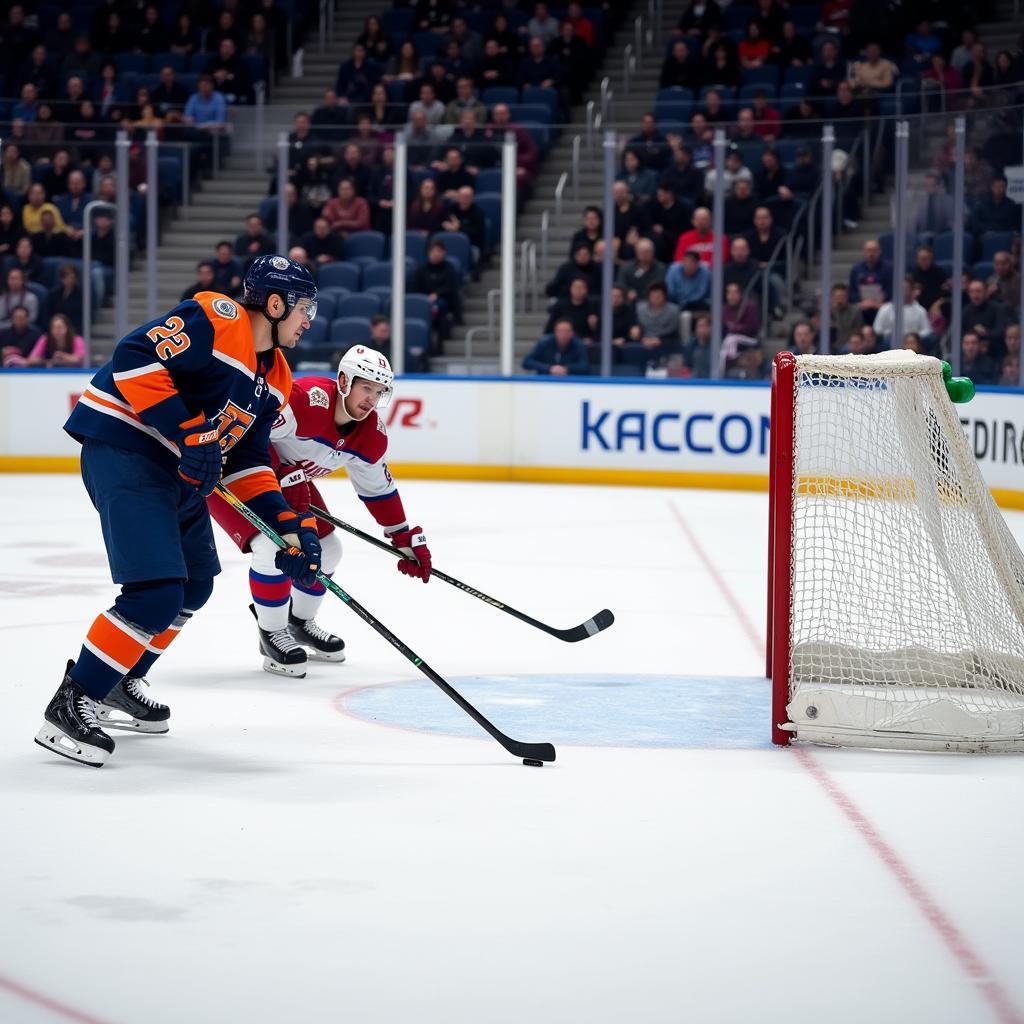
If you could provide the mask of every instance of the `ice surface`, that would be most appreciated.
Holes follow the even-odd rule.
[[[975,967],[949,941],[793,751],[769,749],[757,725],[763,655],[754,641],[764,619],[765,497],[667,490],[414,482],[401,485],[407,509],[426,530],[438,566],[553,625],[572,626],[606,605],[618,619],[606,634],[565,645],[443,585],[401,578],[389,557],[349,538],[338,580],[509,735],[558,745],[557,763],[529,770],[464,720],[447,698],[332,597],[321,621],[347,638],[348,662],[314,667],[302,682],[262,673],[240,554],[221,544],[225,568],[213,596],[153,674],[153,696],[174,709],[169,736],[116,735],[118,751],[100,772],[51,757],[31,742],[45,704],[92,617],[112,599],[96,516],[75,476],[3,478],[0,600],[6,710],[0,754],[0,1022],[409,1022],[950,1021],[1018,1020],[1023,1000],[1024,898],[1015,877],[1024,856],[1020,758],[814,750],[810,756],[888,844],[977,958]],[[325,496],[339,516],[373,528],[345,480],[327,481]],[[1000,1016],[982,984],[992,980],[1010,1005]],[[723,585],[754,627],[741,629]],[[1024,516],[1009,516],[1015,534],[1024,534]]]

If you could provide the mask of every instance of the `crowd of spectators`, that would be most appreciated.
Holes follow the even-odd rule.
[[[161,143],[190,143],[160,148],[160,200],[165,206],[178,201],[186,151],[194,173],[210,165],[211,136],[226,132],[228,106],[252,102],[254,85],[287,62],[287,15],[279,0],[259,0],[250,4],[139,3],[128,0],[103,0],[75,5],[27,3],[7,4],[0,26],[0,112],[3,146],[0,156],[0,280],[0,341],[4,366],[70,366],[84,363],[83,287],[91,288],[94,310],[111,294],[114,258],[114,222],[108,210],[94,210],[91,220],[91,266],[82,267],[85,207],[93,200],[117,203],[114,144],[119,129],[130,133],[129,161],[130,237],[134,243],[142,237],[145,217],[145,133],[155,131]],[[292,2],[293,40],[299,38],[307,4]]]
[[[991,57],[973,30],[978,11],[956,6],[890,5],[833,0],[823,5],[788,5],[775,0],[720,5],[713,0],[688,3],[666,48],[655,106],[622,148],[615,199],[613,335],[615,373],[709,373],[707,350],[697,337],[710,310],[712,256],[717,246],[724,256],[723,375],[754,378],[768,373],[764,348],[771,325],[787,315],[787,236],[807,229],[798,216],[822,180],[815,156],[824,122],[837,129],[832,178],[843,185],[839,217],[848,231],[858,228],[862,187],[884,188],[892,140],[883,132],[866,184],[849,152],[877,115],[968,109],[975,145],[968,149],[964,331],[980,341],[980,382],[1009,378],[1018,363],[1013,344],[1019,301],[1021,206],[1006,197],[1005,165],[1019,162],[1024,45]],[[922,352],[948,352],[950,326],[953,124],[910,214],[910,237],[917,248],[903,292],[904,333]],[[590,207],[565,261],[546,287],[552,303],[544,337],[523,365],[542,373],[558,323],[572,323],[573,337],[590,354],[585,373],[599,364],[603,213]],[[893,336],[891,234],[867,242],[863,261],[832,291],[831,351],[869,352],[905,343]],[[717,239],[712,231],[713,141],[717,128],[726,131],[724,233]],[[793,350],[818,351],[817,297],[803,296],[806,316],[790,327],[788,344]]]

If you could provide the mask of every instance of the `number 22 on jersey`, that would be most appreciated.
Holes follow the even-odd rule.
[[[188,334],[184,332],[184,322],[180,317],[170,316],[165,324],[155,326],[146,332],[149,339],[154,342],[156,355],[162,360],[167,360],[189,348],[191,342]]]

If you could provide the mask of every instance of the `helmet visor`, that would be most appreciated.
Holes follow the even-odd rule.
[[[298,309],[302,312],[303,316],[311,322],[315,319],[318,306],[317,300],[306,297],[302,297],[297,300],[295,304]]]

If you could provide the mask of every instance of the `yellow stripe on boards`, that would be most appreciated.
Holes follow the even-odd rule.
[[[465,480],[636,486],[719,490],[766,491],[768,487],[767,475],[753,474],[641,469],[480,465],[436,463],[388,463],[397,481],[413,479]],[[78,457],[43,456],[0,456],[0,472],[19,473],[38,473],[79,472]],[[851,478],[803,477],[800,481],[816,481],[818,486],[836,486],[837,494],[844,488],[849,492],[841,496],[894,498],[901,488],[883,486],[884,477],[865,488],[865,481],[855,481]],[[1024,491],[994,488],[990,490],[998,506],[1011,509],[1024,509]],[[906,477],[906,485],[912,486],[912,481]],[[856,487],[864,487],[863,494]]]

